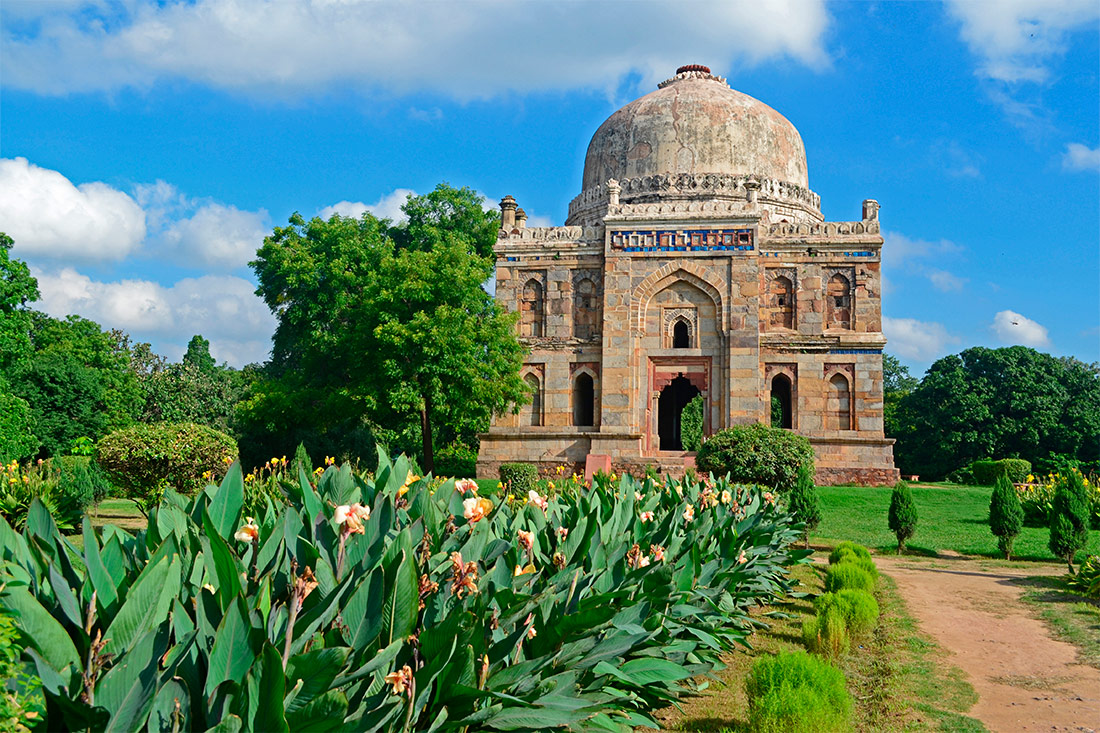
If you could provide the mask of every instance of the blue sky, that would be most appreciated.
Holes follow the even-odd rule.
[[[291,215],[373,212],[394,217],[407,191],[427,192],[441,181],[473,187],[493,201],[510,192],[538,225],[562,224],[569,200],[579,192],[584,153],[593,131],[617,108],[652,89],[683,63],[706,63],[734,87],[775,107],[799,128],[807,148],[810,180],[828,220],[856,220],[864,197],[880,200],[885,233],[883,314],[888,347],[919,375],[937,357],[974,345],[1026,344],[1056,354],[1100,361],[1100,5],[1093,0],[1000,0],[996,2],[509,2],[360,2],[356,0],[32,0],[4,0],[0,12],[0,228],[16,240],[14,254],[32,264],[44,297],[36,306],[56,316],[78,313],[152,343],[159,352],[178,359],[192,333],[208,336],[215,357],[237,366],[265,359],[274,322],[258,297],[248,264],[264,235]]]

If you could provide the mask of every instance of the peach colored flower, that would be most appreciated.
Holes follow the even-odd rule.
[[[486,516],[493,509],[493,505],[491,501],[485,498],[479,497],[472,497],[463,500],[463,506],[464,510],[463,515],[471,524],[475,523]]]
[[[565,540],[569,533],[569,529],[565,527],[559,527],[557,531],[558,535],[561,540]]]
[[[747,562],[747,558],[745,553],[742,549],[736,562],[739,564],[743,564]]]
[[[518,564],[514,572],[514,577],[518,577],[524,575],[531,574],[537,571],[533,564],[529,564],[521,568]]]
[[[646,523],[653,520],[655,514],[651,511],[643,511],[640,515],[640,519],[642,523]]]
[[[663,561],[665,557],[665,549],[663,546],[654,544],[656,545],[651,545],[650,550],[653,554],[656,561]]]
[[[468,491],[475,496],[478,490],[478,485],[475,479],[460,479],[455,481],[455,488],[460,494],[464,494]]]
[[[392,694],[399,695],[404,693],[411,685],[413,678],[413,674],[411,669],[408,665],[404,665],[400,670],[386,675],[384,679],[386,683],[392,685]]]
[[[532,624],[527,630],[526,635],[527,639],[531,639],[536,638],[537,634],[536,630]]]
[[[728,490],[723,490],[721,493],[721,502],[724,504],[729,504],[732,500],[732,493]]]
[[[542,496],[536,491],[532,489],[529,492],[528,501],[545,511],[548,509],[548,502],[546,498]]]
[[[364,534],[363,522],[369,520],[371,512],[370,507],[357,503],[349,505],[343,505],[336,507],[334,514],[334,520],[337,524],[342,526],[343,531],[349,534]]]
[[[255,524],[255,520],[251,517],[246,517],[246,522],[234,535],[235,539],[242,542],[252,542],[258,540],[258,531],[259,527]]]
[[[532,532],[523,530],[518,530],[517,533],[518,540],[520,544],[525,550],[530,551],[533,546],[533,538],[534,536]]]
[[[695,514],[693,505],[687,505],[687,506],[683,514],[683,517],[686,522],[692,522]]]
[[[638,501],[642,501],[643,499],[643,495],[639,492],[636,491],[634,495],[636,500]]]
[[[766,503],[770,505],[775,503],[775,496],[770,492],[764,492],[763,497]]]

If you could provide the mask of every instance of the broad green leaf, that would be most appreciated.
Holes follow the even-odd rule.
[[[286,709],[287,716],[305,706],[330,688],[332,681],[341,671],[351,649],[344,647],[330,647],[292,656],[288,661],[286,672],[286,680],[292,683],[301,679],[304,685],[298,692],[294,700]]]
[[[343,726],[343,722],[348,710],[348,700],[340,690],[330,690],[314,700],[308,705],[287,716],[287,722],[290,728],[297,733],[306,733],[341,730]]]
[[[214,645],[210,653],[208,675],[203,694],[209,697],[220,684],[227,680],[240,680],[256,658],[256,653],[252,644],[252,631],[242,599],[229,605],[215,635]]]
[[[402,551],[385,575],[387,583],[382,614],[383,643],[387,645],[411,635],[416,625],[419,604],[418,583],[413,559]]]
[[[383,581],[384,574],[382,568],[376,568],[359,586],[349,599],[343,612],[342,617],[347,628],[345,636],[350,646],[358,650],[366,649],[376,639],[382,627],[382,609],[384,604]]]
[[[64,676],[66,667],[71,665],[74,670],[83,670],[79,655],[72,641],[61,625],[47,609],[23,587],[8,587],[0,597],[0,605],[9,610],[15,618],[16,624],[30,645],[37,650],[56,672]]]
[[[238,733],[242,730],[243,722],[241,718],[236,715],[228,715],[213,727],[207,729],[206,733]]]
[[[240,575],[243,570],[229,548],[222,536],[218,534],[208,514],[204,513],[203,518],[204,533],[201,539],[204,549],[204,558],[208,569],[217,579],[217,594],[220,606],[225,609],[241,591],[241,584]]]
[[[117,609],[118,600],[117,587],[113,578],[106,568],[101,555],[99,543],[89,519],[86,515],[83,520],[84,556],[85,564],[98,602],[102,610],[108,617],[112,617]]]
[[[670,682],[684,679],[690,676],[690,672],[680,665],[665,659],[655,658],[641,658],[628,661],[620,667],[620,671],[641,686],[661,682]]]
[[[544,730],[550,728],[561,728],[584,719],[588,715],[570,711],[558,710],[539,707],[526,708],[516,707],[507,707],[484,722],[484,726],[490,728],[498,730]]]
[[[106,630],[104,652],[116,657],[130,650],[140,637],[168,621],[167,607],[161,600],[166,592],[172,597],[179,590],[179,566],[166,557],[153,565],[147,565],[134,583],[124,603]]]
[[[207,508],[207,512],[215,529],[221,537],[228,541],[239,528],[241,510],[244,499],[244,487],[242,471],[239,462],[234,462],[230,467],[225,477],[215,492]]]
[[[170,633],[166,627],[150,630],[140,638],[130,651],[117,659],[111,668],[95,687],[95,704],[106,708],[111,716],[107,729],[109,733],[126,733],[142,728],[154,702],[159,660],[166,650]]]
[[[286,733],[289,729],[284,713],[283,700],[285,693],[285,681],[281,657],[271,644],[265,643],[261,654],[253,666],[248,678],[248,719],[250,730],[267,733]]]
[[[178,678],[173,678],[166,681],[157,693],[148,720],[148,733],[172,733],[176,731],[191,730],[190,719],[191,703],[187,686]]]

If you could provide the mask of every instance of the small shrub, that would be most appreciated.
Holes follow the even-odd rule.
[[[971,463],[970,468],[974,485],[990,486],[994,483],[996,479],[1004,473],[1005,469],[998,461],[990,460],[979,460]]]
[[[1000,476],[1007,476],[1011,483],[1022,483],[1026,481],[1032,470],[1032,464],[1027,460],[1015,458],[1007,458],[998,460],[980,460],[972,462],[969,466],[952,473],[948,478],[958,483],[965,483],[971,485],[992,486]]]
[[[868,571],[852,562],[842,562],[829,566],[826,572],[825,587],[826,592],[835,592],[845,589],[855,589],[873,593],[875,585],[875,579]]]
[[[1022,529],[1024,514],[1016,491],[1007,475],[1002,475],[995,483],[991,497],[989,522],[991,531],[997,539],[999,549],[1005,554],[1006,559],[1011,559],[1013,541]]]
[[[787,732],[830,733],[849,730],[852,702],[847,690],[843,673],[826,661],[804,652],[791,652],[758,659],[747,676],[745,682],[749,705],[749,727],[758,733]]]
[[[1068,581],[1070,587],[1092,599],[1100,599],[1100,555],[1089,555],[1081,565],[1076,575],[1071,575]]]
[[[703,474],[710,472],[717,476],[729,474],[731,482],[766,486],[785,492],[793,488],[801,467],[813,464],[813,451],[808,439],[790,431],[758,424],[736,426],[718,431],[704,442],[696,455],[696,466]]]
[[[169,486],[184,495],[190,495],[203,487],[207,481],[224,475],[227,465],[237,459],[237,445],[232,437],[207,427],[191,423],[156,423],[138,425],[110,433],[98,442],[96,458],[113,484],[120,488],[126,497],[135,501],[143,511],[156,504],[165,487]]]
[[[808,547],[808,534],[819,525],[821,518],[821,511],[820,502],[814,482],[812,468],[804,464],[799,470],[798,477],[794,487],[790,493],[788,504],[790,513],[794,516],[796,522],[804,524],[803,537]]]
[[[1061,476],[1055,490],[1050,521],[1050,534],[1048,546],[1054,555],[1066,561],[1071,574],[1073,574],[1073,559],[1077,552],[1086,546],[1088,538],[1088,499],[1082,476],[1077,471],[1071,471]]]
[[[866,559],[870,562],[871,556],[869,551],[866,547],[854,542],[845,540],[840,543],[834,548],[829,557],[829,564],[835,564],[848,557],[853,556]]]
[[[1024,483],[1032,472],[1032,464],[1025,459],[1013,458],[1000,459],[999,463],[1005,468],[1004,472],[1011,483]]]
[[[685,451],[697,452],[702,444],[704,417],[704,401],[702,395],[696,395],[683,409],[681,413],[681,441]]]
[[[905,542],[913,536],[918,520],[917,510],[908,485],[905,481],[899,481],[895,486],[892,493],[888,516],[889,529],[894,532],[898,542],[898,554],[903,554]]]
[[[434,475],[459,478],[473,478],[476,474],[477,450],[461,443],[453,443],[440,449],[434,456]]]
[[[90,457],[83,455],[57,456],[48,462],[56,470],[58,491],[71,498],[83,511],[90,505],[97,504],[109,495],[112,487],[103,469]]]
[[[526,497],[529,491],[536,488],[538,480],[538,474],[536,466],[530,463],[505,463],[500,466],[500,477],[501,481],[509,492],[518,497]]]
[[[823,593],[814,599],[814,606],[819,616],[823,615],[831,609],[835,609],[843,618],[850,634],[855,635],[867,633],[875,627],[879,617],[879,608],[877,602],[871,593],[859,589],[847,588],[831,593]]]
[[[828,607],[814,617],[804,620],[802,624],[802,638],[805,645],[810,651],[831,658],[837,658],[847,653],[850,647],[850,638],[847,621],[841,609],[834,607]]]
[[[976,483],[973,472],[970,465],[967,465],[949,473],[946,477],[949,482],[965,485],[975,485]]]
[[[296,448],[294,458],[291,465],[293,477],[298,477],[299,469],[304,470],[306,474],[312,473],[314,468],[312,459],[306,449],[304,443],[300,442]]]

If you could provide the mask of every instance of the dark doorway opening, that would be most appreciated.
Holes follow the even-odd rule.
[[[673,348],[690,348],[690,337],[688,324],[684,320],[679,320],[674,324],[673,331]]]
[[[684,408],[700,391],[687,379],[681,375],[676,378],[662,390],[658,402],[658,426],[659,450],[674,451],[683,450],[681,434],[681,414]]]
[[[592,377],[585,373],[581,373],[575,378],[573,393],[573,414],[574,426],[588,427],[594,425],[594,385]]]
[[[791,429],[793,424],[792,415],[792,387],[790,379],[785,374],[779,374],[774,377],[771,384],[771,423],[773,427],[779,427],[785,429]]]

